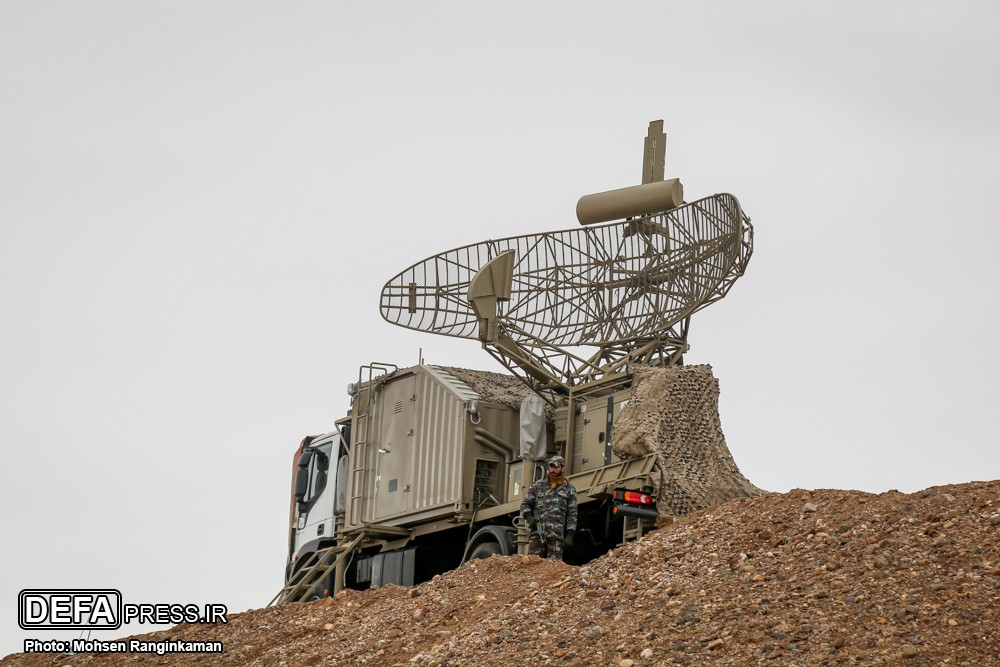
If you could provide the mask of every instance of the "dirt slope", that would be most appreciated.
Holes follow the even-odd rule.
[[[996,628],[1000,627],[1000,481],[938,487],[909,495],[892,491],[877,495],[839,490],[798,491],[735,500],[676,521],[581,568],[530,557],[497,557],[473,563],[412,589],[394,587],[342,594],[334,599],[253,611],[233,616],[226,627],[181,626],[145,637],[223,641],[224,655],[149,655],[7,656],[0,665],[322,665],[701,665],[1000,665]]]

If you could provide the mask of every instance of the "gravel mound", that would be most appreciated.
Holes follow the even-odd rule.
[[[892,491],[877,495],[843,490],[796,491],[738,499],[679,519],[580,568],[527,556],[495,557],[474,562],[411,589],[394,586],[362,592],[348,591],[329,599],[233,614],[227,626],[180,626],[142,639],[222,640],[224,655],[81,655],[70,657],[13,654],[0,662],[5,667],[63,665],[408,665],[607,665],[622,667],[659,665],[999,665],[1000,651],[994,635],[1000,624],[1000,480],[938,487],[910,495]]]

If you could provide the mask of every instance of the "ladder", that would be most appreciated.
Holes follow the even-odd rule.
[[[644,533],[651,529],[653,522],[650,520],[632,516],[623,515],[623,535],[622,542],[616,546],[622,546],[631,541],[636,540],[642,537]]]
[[[398,367],[392,364],[374,362],[359,368],[358,391],[366,383],[366,401],[356,400],[354,421],[357,426],[352,437],[351,452],[351,478],[350,482],[351,494],[348,510],[347,525],[357,525],[363,521],[364,499],[367,493],[368,443],[372,423],[371,407],[374,400],[373,381],[378,371],[380,375],[386,375],[397,371]],[[367,369],[367,380],[363,375]]]
[[[287,583],[271,600],[266,606],[306,601],[313,595],[319,586],[340,564],[345,563],[347,558],[366,534],[361,532],[349,542],[344,545],[321,549],[311,553]],[[336,580],[334,588],[339,588],[342,582]]]

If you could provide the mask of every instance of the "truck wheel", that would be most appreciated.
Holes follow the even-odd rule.
[[[489,541],[480,544],[474,549],[470,555],[468,560],[489,558],[494,555],[500,555],[502,551],[500,546],[497,542]]]

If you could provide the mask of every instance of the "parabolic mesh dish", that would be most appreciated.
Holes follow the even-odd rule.
[[[510,300],[499,307],[499,319],[510,326],[505,333],[528,346],[544,340],[550,346],[608,346],[646,339],[661,334],[697,310],[725,296],[735,280],[742,275],[752,251],[752,227],[735,197],[729,194],[717,194],[665,212],[614,223],[486,241],[450,250],[416,263],[388,281],[381,293],[380,314],[392,324],[432,333],[474,339],[480,334],[476,316],[466,297],[470,280],[484,264],[506,250],[516,251]]]

